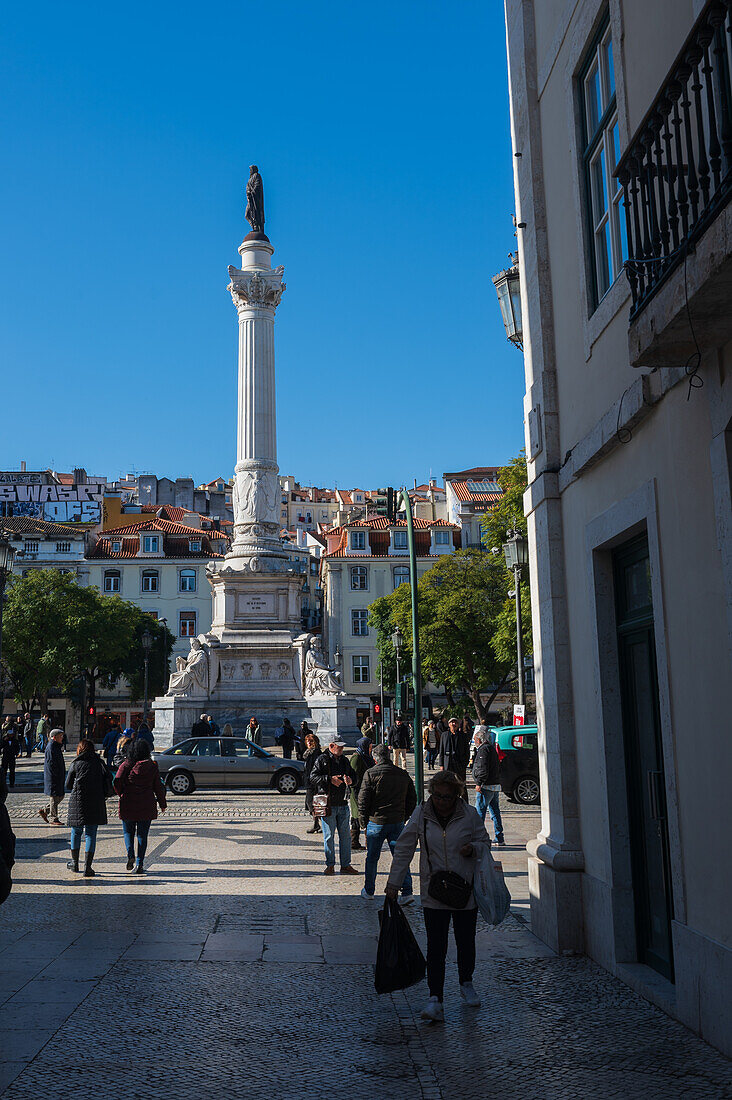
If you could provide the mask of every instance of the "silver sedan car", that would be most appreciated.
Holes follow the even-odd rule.
[[[244,737],[224,738],[214,737],[189,738],[162,752],[151,754],[158,764],[162,780],[170,791],[177,795],[188,795],[196,788],[223,788],[228,789],[273,788],[284,794],[294,794],[303,782],[304,763],[295,759],[289,760],[273,755]]]

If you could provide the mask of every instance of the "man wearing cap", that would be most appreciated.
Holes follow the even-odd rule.
[[[64,730],[56,728],[51,730],[49,740],[45,750],[44,771],[44,793],[49,796],[49,804],[47,808],[42,808],[37,811],[45,822],[57,826],[63,825],[58,816],[58,808],[65,795],[65,776],[66,772],[62,747],[64,736]]]
[[[337,736],[327,744],[325,751],[317,758],[310,774],[310,785],[315,793],[330,795],[330,813],[321,819],[322,824],[326,865],[324,873],[332,876],[335,872],[335,832],[338,832],[340,864],[340,873],[350,875],[359,874],[351,864],[351,850],[349,789],[355,782],[355,775],[348,761],[342,754],[346,743]]]

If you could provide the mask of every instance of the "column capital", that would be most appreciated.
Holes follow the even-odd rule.
[[[238,312],[244,309],[262,309],[274,312],[279,304],[286,285],[283,279],[284,269],[282,265],[270,271],[239,269],[230,264],[228,270],[231,280],[227,288],[231,294],[234,305]]]

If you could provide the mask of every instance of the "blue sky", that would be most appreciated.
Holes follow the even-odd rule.
[[[130,469],[205,480],[231,473],[235,460],[237,319],[225,285],[245,231],[243,190],[250,163],[257,163],[264,178],[267,230],[288,283],[276,321],[279,464],[303,482],[348,487],[406,483],[451,469],[505,462],[522,447],[523,359],[506,341],[491,280],[513,246],[511,161],[502,4],[485,0],[306,3],[290,0],[207,4],[14,4],[5,19],[0,94],[6,106],[0,196],[5,261],[1,269],[4,424],[0,468],[84,467],[113,478]]]

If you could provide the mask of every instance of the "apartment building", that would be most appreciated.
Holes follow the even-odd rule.
[[[732,809],[718,780],[732,771],[728,687],[732,652],[732,242],[732,89],[730,83],[730,7],[715,0],[581,0],[574,4],[505,0],[526,389],[525,419],[529,485],[524,499],[529,531],[542,793],[542,829],[529,846],[532,930],[558,951],[583,951],[728,1053],[731,1045],[732,933],[728,842]]]

